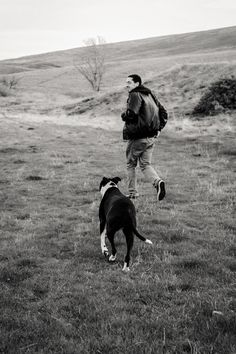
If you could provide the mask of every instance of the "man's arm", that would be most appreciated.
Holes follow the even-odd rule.
[[[138,115],[133,112],[132,110],[128,109],[126,111],[121,114],[121,117],[123,121],[128,122],[135,122],[137,119]]]
[[[129,97],[127,103],[127,110],[121,114],[122,120],[126,122],[136,122],[138,117],[138,115],[142,102],[141,96],[137,92],[133,92],[129,94]]]

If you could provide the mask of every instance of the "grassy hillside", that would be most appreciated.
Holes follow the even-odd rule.
[[[235,62],[236,44],[236,26],[222,29],[168,36],[151,38],[140,40],[109,44],[105,45],[106,49],[106,58],[107,67],[102,89],[105,92],[123,87],[126,75],[132,72],[137,72],[141,74],[145,80],[150,80],[153,76],[155,77],[164,71],[169,70],[177,65],[189,64],[193,63],[198,64],[226,62]],[[76,99],[82,97],[91,95],[93,93],[87,83],[81,76],[75,68],[74,63],[80,60],[84,52],[84,48],[78,48],[69,50],[43,54],[16,59],[0,61],[0,77],[15,77],[19,80],[19,91],[31,95],[35,93],[39,93],[49,95],[58,100],[57,96],[64,95],[69,99]]]
[[[174,55],[180,55],[194,53],[199,53],[219,50],[236,49],[236,26],[233,27],[229,27],[205,31],[163,36],[130,41],[108,44],[105,45],[108,59],[110,61],[140,59],[144,57],[142,55],[154,57]],[[71,64],[71,57],[77,53],[82,55],[84,48],[81,47],[73,49],[23,57],[15,59],[1,61],[1,64],[11,67],[11,72],[13,72],[15,64],[17,71],[17,65],[22,66],[22,71],[24,68],[35,69],[57,67],[67,66]]]
[[[83,49],[51,53],[0,62],[1,78],[21,78],[16,89],[12,89],[6,97],[0,97],[0,309],[0,352],[4,353],[143,354],[236,354],[236,311],[235,272],[236,268],[235,217],[235,112],[195,120],[190,113],[211,82],[236,74],[235,49],[235,27],[225,29],[121,43],[108,46],[109,61],[102,91],[94,94],[72,65],[74,55]],[[139,170],[138,181],[141,197],[135,202],[139,231],[154,242],[151,248],[135,238],[130,273],[125,275],[122,270],[126,242],[120,231],[116,238],[118,253],[116,262],[110,265],[101,254],[98,218],[100,198],[98,187],[103,176],[121,176],[120,190],[126,194],[125,144],[122,140],[120,112],[124,109],[127,95],[123,87],[126,76],[131,72],[139,72],[149,87],[155,90],[170,113],[169,122],[158,140],[152,162],[166,182],[167,196],[162,202],[157,203],[152,186],[144,181]]]
[[[54,117],[73,115],[80,120],[89,118],[94,119],[101,116],[114,120],[117,124],[117,129],[120,129],[120,113],[125,107],[127,97],[127,93],[124,87],[113,87],[111,82],[109,90],[103,90],[99,93],[95,93],[91,91],[86,92],[82,90],[76,94],[71,86],[71,91],[58,94],[53,93],[49,90],[46,94],[42,92],[31,92],[27,91],[25,86],[22,90],[19,86],[9,97],[3,98],[0,102],[0,106],[6,111],[10,113],[18,112],[42,114],[48,114],[56,116]],[[212,82],[216,81],[220,78],[236,75],[236,62],[230,61],[222,61],[224,62],[189,63],[181,65],[179,63],[157,75],[155,69],[152,74],[147,74],[147,78],[144,83],[156,92],[161,102],[164,103],[170,114],[170,119],[184,116],[189,114]],[[64,88],[70,83],[66,80],[59,86]],[[124,75],[118,79],[124,83],[126,75]]]
[[[211,83],[214,82],[220,78],[236,75],[236,62],[234,63],[219,63],[193,64],[177,65],[169,70],[167,70],[160,74],[155,76],[153,75],[151,79],[145,81],[144,84],[154,90],[157,94],[159,98],[167,107],[171,117],[189,114],[192,110],[203,94],[208,88]],[[124,109],[126,100],[127,92],[123,89],[117,89],[119,90],[114,90],[110,93],[102,93],[99,95],[93,95],[90,97],[83,98],[75,103],[71,103],[62,107],[67,114],[74,115],[82,114],[84,113],[93,115],[113,115],[118,114]]]

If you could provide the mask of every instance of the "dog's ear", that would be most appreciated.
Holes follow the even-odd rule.
[[[120,183],[121,179],[120,177],[115,177],[111,179],[113,180],[112,181],[116,184],[118,184],[119,181]]]
[[[106,177],[103,177],[102,181],[100,183],[99,190],[101,190],[102,186],[105,186],[109,181],[110,180]]]

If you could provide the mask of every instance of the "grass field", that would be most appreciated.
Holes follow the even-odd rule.
[[[72,58],[76,50],[58,52],[0,62],[0,77],[20,79],[16,88],[0,99],[0,353],[131,354],[236,354],[236,302],[235,273],[236,269],[235,216],[235,112],[193,119],[190,112],[212,82],[220,78],[236,75],[235,46],[235,27],[207,32],[110,45],[108,66],[101,93],[94,94],[82,78],[75,75]],[[101,198],[98,188],[103,176],[122,178],[119,189],[126,194],[125,144],[122,140],[122,122],[119,116],[125,105],[124,79],[131,71],[140,73],[148,86],[155,90],[169,112],[169,122],[158,140],[153,159],[154,166],[166,182],[167,196],[162,202],[157,203],[152,186],[145,182],[139,172],[138,179],[141,197],[136,202],[138,230],[153,242],[152,248],[136,239],[132,253],[130,274],[123,273],[122,269],[126,246],[122,233],[118,233],[116,239],[118,254],[115,264],[109,264],[101,254],[99,230],[98,209]]]
[[[98,187],[102,176],[120,176],[122,180],[120,188],[126,193],[125,148],[119,131],[73,125],[66,121],[58,123],[49,119],[25,119],[23,114],[13,115],[1,116],[0,149],[1,166],[0,185],[1,210],[0,293],[1,314],[0,321],[1,334],[0,353],[183,353],[206,354],[210,353],[233,354],[236,350],[235,333],[236,329],[235,276],[235,221],[233,216],[235,183],[234,166],[235,151],[233,147],[234,132],[233,117],[221,116],[221,126],[217,121],[193,122],[186,118],[179,124],[173,120],[159,139],[154,156],[154,164],[167,183],[167,197],[160,203],[156,203],[152,188],[139,177],[141,197],[136,203],[139,230],[154,242],[152,249],[136,239],[133,251],[130,275],[121,271],[125,252],[125,243],[122,234],[117,235],[118,257],[116,264],[109,264],[101,255],[98,221],[98,209],[100,198]]]

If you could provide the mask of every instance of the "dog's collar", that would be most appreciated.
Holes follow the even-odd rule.
[[[118,188],[116,184],[113,183],[115,182],[110,181],[112,182],[107,183],[106,185],[101,188],[101,191],[102,199],[107,191],[108,190],[111,188]],[[109,184],[112,183],[112,185]]]

